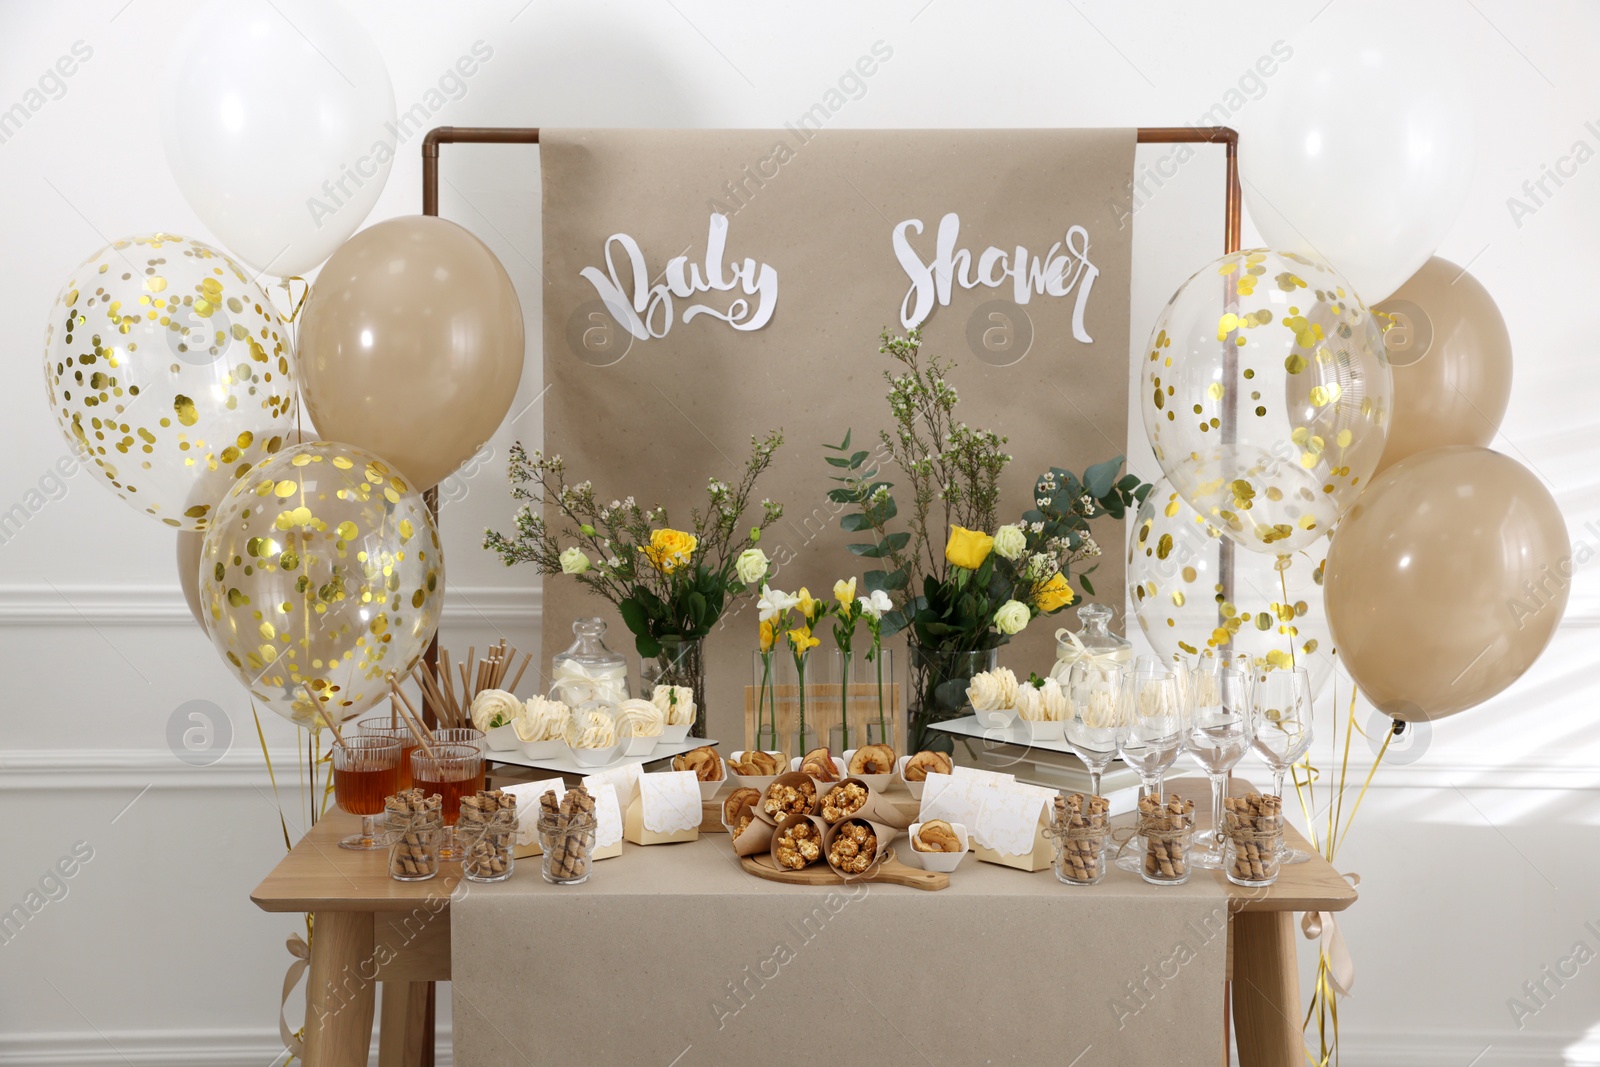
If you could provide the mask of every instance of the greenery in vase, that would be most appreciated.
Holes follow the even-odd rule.
[[[960,708],[935,692],[944,685],[946,698],[960,675],[956,657],[999,648],[1037,616],[1055,613],[1076,601],[1071,578],[1092,595],[1091,566],[1074,570],[1101,552],[1090,532],[1090,520],[1103,514],[1119,519],[1151,489],[1133,474],[1122,475],[1122,455],[1086,468],[1082,476],[1054,466],[1036,480],[1033,505],[1013,523],[999,524],[1000,479],[1013,457],[1005,449],[1007,438],[991,430],[975,430],[955,417],[959,394],[948,378],[954,362],[923,354],[920,330],[912,329],[904,337],[883,333],[880,349],[899,365],[885,372],[893,430],[880,431],[881,452],[904,479],[905,516],[869,450],[851,450],[851,434],[827,449],[826,463],[838,470],[829,499],[847,507],[840,527],[868,538],[848,546],[852,553],[882,563],[862,576],[867,591],[888,593],[894,605],[881,622],[885,637],[908,627],[922,655],[912,654],[913,670],[919,673],[911,726],[915,748],[934,744],[926,728]]]
[[[689,530],[671,529],[665,508],[643,509],[632,496],[602,505],[589,481],[569,483],[561,456],[526,451],[520,442],[513,446],[508,466],[513,498],[524,502],[515,515],[514,537],[486,529],[484,547],[500,555],[507,566],[530,561],[545,575],[567,574],[617,607],[642,657],[661,656],[663,647],[700,639],[711,632],[731,600],[762,584],[771,569],[766,555],[755,546],[763,531],[783,515],[782,504],[761,499],[761,516],[753,527],[744,525],[758,479],[767,470],[783,438],[776,430],[762,439],[752,438],[752,452],[736,485],[709,478],[707,508],[693,510]],[[533,513],[535,502],[560,517]]]

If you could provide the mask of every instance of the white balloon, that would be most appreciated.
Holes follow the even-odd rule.
[[[1463,206],[1475,165],[1476,133],[1469,86],[1446,57],[1428,54],[1429,31],[1394,24],[1392,3],[1371,20],[1362,17],[1353,10],[1333,9],[1291,41],[1293,53],[1263,99],[1242,122],[1240,161],[1246,205],[1265,243],[1278,252],[1294,252],[1327,262],[1351,283],[1357,295],[1369,306],[1388,297],[1433,254]]]
[[[340,6],[327,0],[211,0],[184,26],[173,43],[162,98],[163,140],[170,168],[190,205],[229,251],[260,272],[282,277],[306,273],[326,259],[366,218],[386,183],[396,148],[395,99],[387,67],[371,38]]]

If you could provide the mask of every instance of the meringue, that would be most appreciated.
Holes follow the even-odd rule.
[[[683,686],[657,685],[652,693],[652,702],[665,716],[666,725],[675,726],[691,725],[695,720],[697,711],[692,688]]]
[[[526,702],[519,717],[513,721],[518,738],[525,742],[559,740],[563,738],[572,720],[572,713],[566,704],[535,695]]]
[[[588,710],[580,713],[574,717],[567,729],[566,740],[572,748],[593,749],[603,749],[615,746],[618,742],[616,724],[610,715],[598,710]]]
[[[483,732],[512,723],[523,709],[522,701],[509,692],[498,689],[484,689],[473,698],[469,711],[473,726]]]
[[[975,711],[997,711],[1009,709],[1017,705],[1018,683],[1011,669],[1001,667],[974,675],[969,682],[967,696]]]
[[[651,701],[636,698],[623,701],[619,707],[615,721],[617,732],[621,737],[654,737],[662,735],[666,722],[666,716]]]

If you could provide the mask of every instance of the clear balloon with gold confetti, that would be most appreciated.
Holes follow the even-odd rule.
[[[49,402],[66,439],[105,485],[132,506],[176,529],[205,530],[214,508],[234,482],[277,452],[295,426],[294,357],[288,331],[268,296],[239,264],[217,249],[185,237],[156,232],[113,242],[80,265],[61,289],[51,313],[45,344],[45,374]]]
[[[1190,507],[1167,479],[1156,482],[1136,516],[1127,558],[1126,579],[1134,614],[1154,649],[1167,661],[1192,665],[1218,659],[1259,672],[1297,666],[1307,668],[1314,693],[1319,692],[1335,670],[1334,650],[1323,601],[1322,582],[1328,540],[1325,536],[1302,549],[1271,555],[1238,551],[1218,528]]]
[[[1181,286],[1159,317],[1140,370],[1138,393],[1148,437],[1163,471],[1181,496],[1222,533],[1250,551],[1274,556],[1295,552],[1324,537],[1365,488],[1383,453],[1391,407],[1392,381],[1379,323],[1333,269],[1300,255],[1257,249],[1230,254],[1202,269]]]
[[[301,726],[354,717],[388,695],[390,673],[405,676],[434,638],[444,594],[444,566],[438,534],[422,496],[377,456],[343,444],[316,442],[288,447],[238,481],[220,505],[205,538],[200,564],[200,600],[215,648],[256,699]]]

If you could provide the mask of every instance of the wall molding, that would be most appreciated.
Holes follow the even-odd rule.
[[[84,586],[79,585],[0,585],[0,627],[79,626],[169,626],[192,627],[194,623],[180,590],[172,586],[130,585]],[[443,620],[450,625],[531,626],[538,622],[542,597],[539,589],[507,586],[447,586]]]
[[[288,1057],[275,1028],[234,1029],[78,1031],[0,1034],[0,1067],[216,1067],[280,1067]],[[453,1063],[448,1014],[443,1012],[438,1031],[436,1064],[445,1067]],[[369,1059],[376,1063],[377,1047],[375,1035]]]

